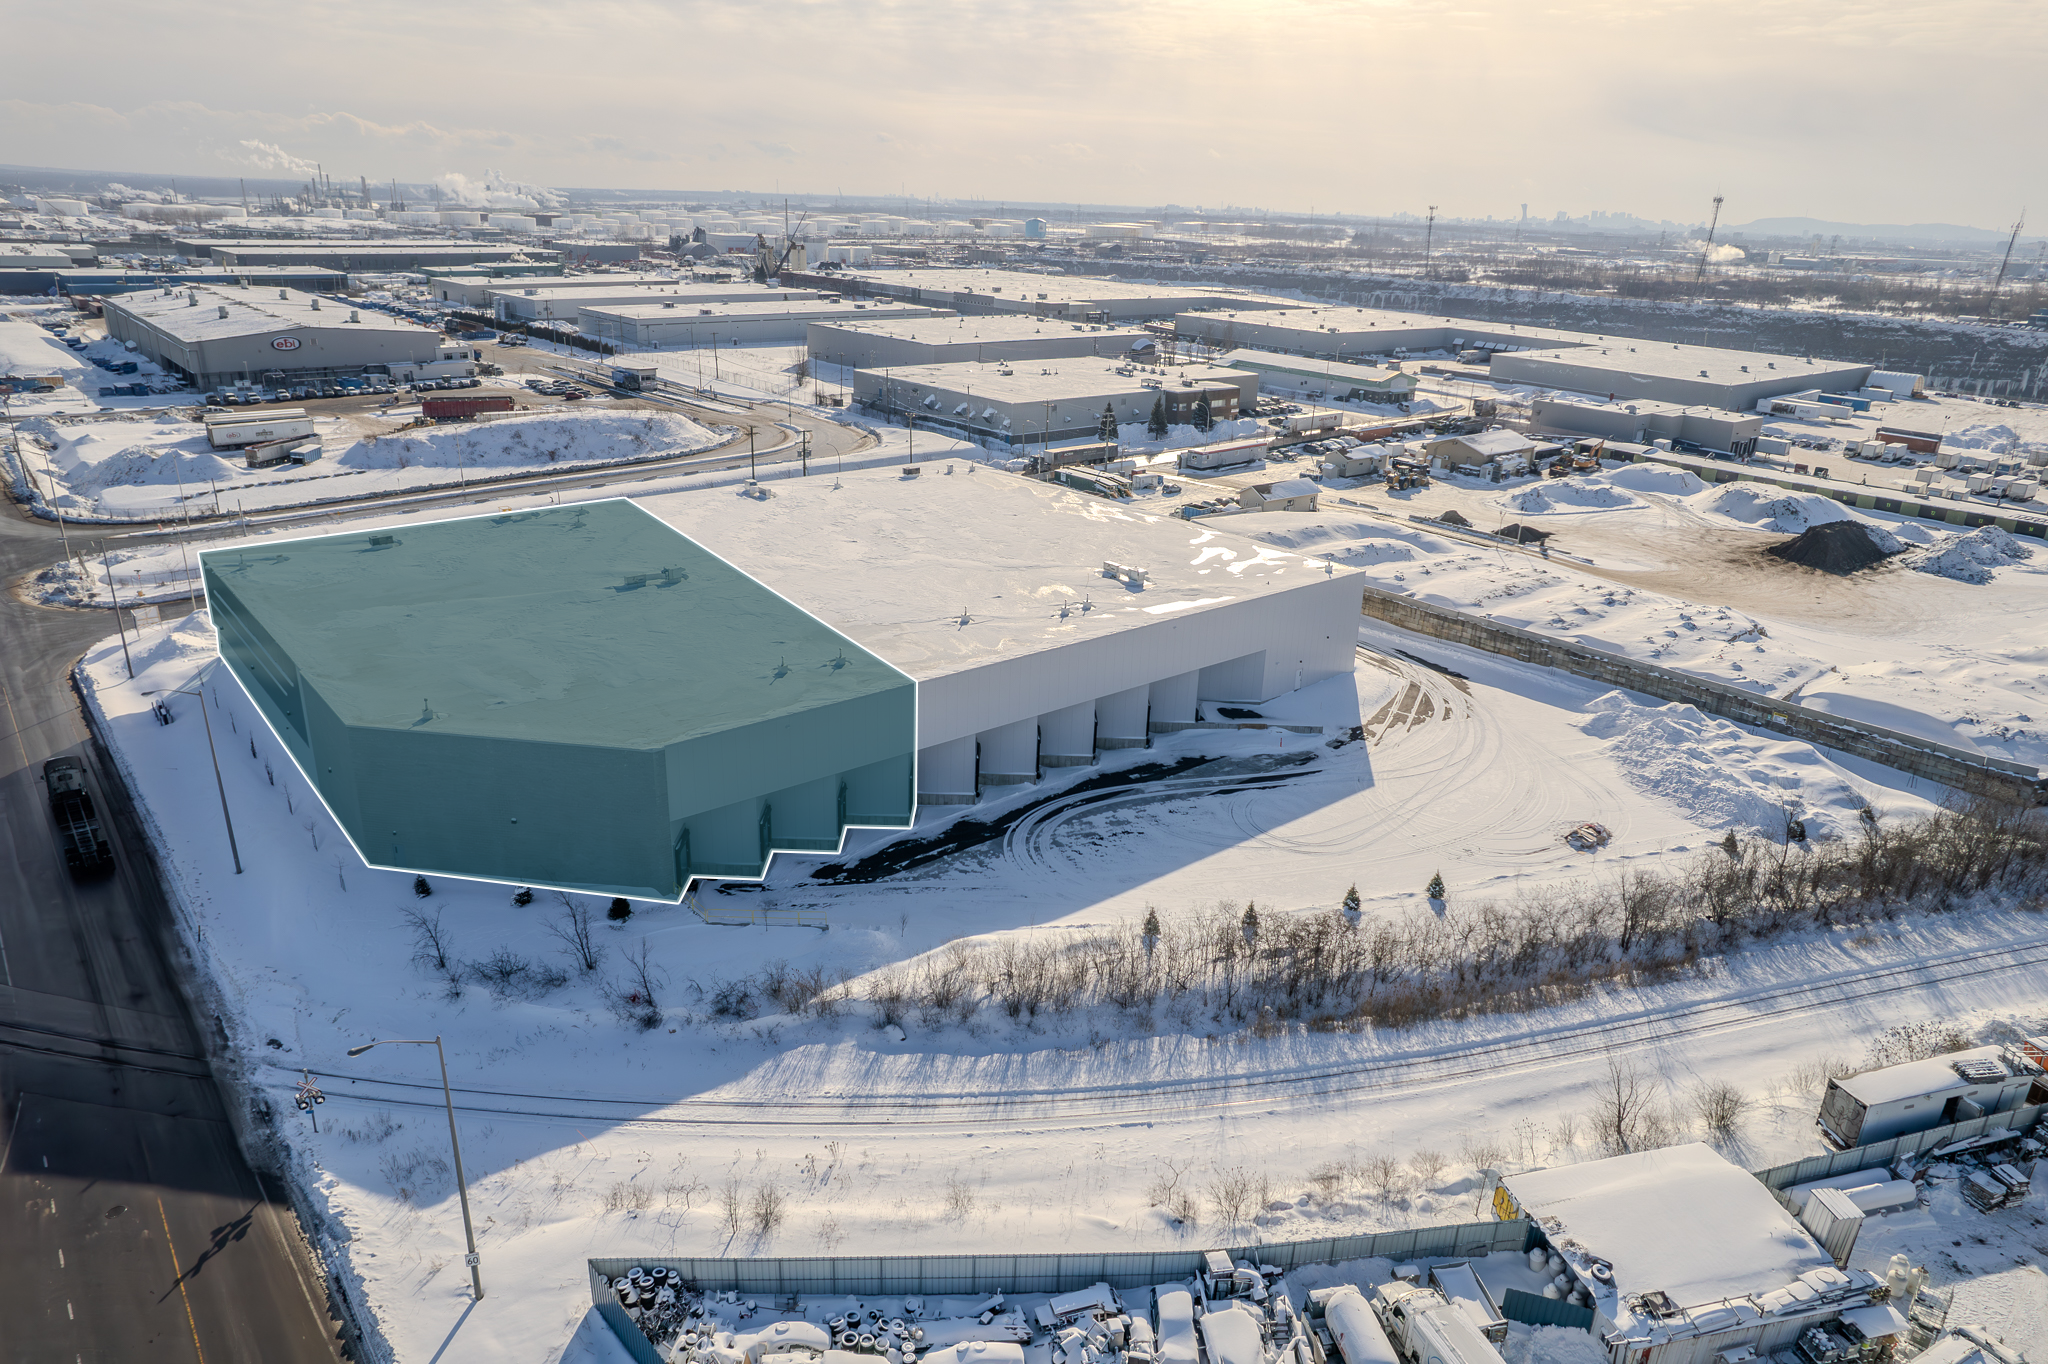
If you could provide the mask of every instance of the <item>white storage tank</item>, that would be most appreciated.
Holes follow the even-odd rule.
[[[71,199],[38,199],[43,214],[67,217],[77,217],[88,216],[88,207],[85,202]]]
[[[343,219],[345,210],[333,207],[320,207],[313,210],[311,216],[324,219]]]
[[[524,235],[534,232],[537,227],[537,220],[531,216],[516,214],[503,214],[493,213],[488,221],[490,226],[504,232]]]
[[[483,219],[481,212],[471,211],[443,211],[438,214],[439,223],[444,226],[463,227],[477,227],[482,225]]]
[[[1349,1292],[1339,1291],[1330,1296],[1324,1307],[1326,1325],[1344,1364],[1402,1364],[1380,1323],[1362,1294],[1355,1289]]]

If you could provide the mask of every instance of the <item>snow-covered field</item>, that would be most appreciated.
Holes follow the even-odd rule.
[[[576,469],[684,453],[714,447],[730,435],[673,412],[590,409],[513,416],[482,422],[400,431],[394,421],[316,417],[324,452],[315,463],[252,469],[235,452],[210,449],[204,428],[179,410],[88,420],[29,417],[17,423],[30,469],[58,491],[48,499],[71,518],[147,519],[255,511],[450,485],[515,472]],[[362,427],[388,424],[388,434]]]
[[[1682,470],[1626,465],[1597,475],[1496,487],[1474,480],[1442,479],[1420,499],[1365,489],[1325,495],[1318,513],[1234,517],[1229,528],[1283,548],[1324,554],[1365,569],[1378,586],[1534,631],[1563,637],[1949,744],[2048,769],[2048,551],[1991,528],[1966,532],[1908,518],[1854,511],[1826,498],[1744,483],[1707,487]],[[1897,556],[1846,580],[1771,560],[1759,551],[1818,523],[1859,520]],[[1480,531],[1516,522],[1556,533],[1550,557],[1441,533],[1409,518],[1460,509]]]
[[[1362,730],[1345,745],[1278,731],[1186,731],[1092,769],[1202,753],[1242,780],[1145,790],[1106,804],[1037,804],[995,841],[870,884],[827,883],[808,874],[827,858],[780,858],[763,890],[703,895],[702,908],[645,906],[614,924],[596,899],[596,971],[564,954],[560,897],[514,907],[503,888],[439,879],[421,901],[405,876],[364,867],[223,672],[205,686],[247,875],[230,871],[196,699],[172,696],[177,724],[152,722],[146,692],[189,685],[213,649],[200,618],[145,631],[130,682],[112,642],[87,657],[86,684],[163,850],[188,939],[217,984],[226,1027],[283,1120],[295,1171],[315,1191],[341,1255],[401,1358],[447,1359],[621,1358],[589,1311],[582,1264],[592,1254],[1146,1248],[1220,1235],[1210,1193],[1233,1170],[1269,1193],[1253,1234],[1274,1239],[1466,1218],[1477,1167],[1553,1163],[1594,1154],[1580,1114],[1615,1047],[1656,1076],[1679,1117],[1696,1081],[1727,1078],[1751,1096],[1751,1115],[1727,1153],[1749,1167],[1813,1151],[1814,1059],[1856,1054],[1889,1025],[1938,1016],[1980,1033],[2041,1026],[2040,968],[1992,971],[1960,997],[1921,979],[1952,962],[2048,941],[2037,914],[2012,906],[1787,938],[1656,986],[1596,990],[1544,1012],[1339,1032],[1251,1028],[1168,1008],[1008,1016],[971,982],[969,1004],[886,1013],[875,993],[901,974],[942,969],[953,941],[1023,951],[1157,911],[1171,921],[1254,899],[1266,915],[1328,910],[1354,882],[1371,917],[1430,917],[1421,886],[1438,869],[1464,904],[1699,852],[1732,824],[1775,819],[1788,800],[1835,814],[1867,799],[1889,820],[1932,808],[1901,775],[1369,624],[1359,671],[1268,708],[1270,718]],[[428,1053],[392,1047],[349,1062],[346,1047],[377,1036],[446,1036],[487,1283],[494,1292],[467,1317],[460,1233]],[[644,944],[661,988],[662,1024],[643,1032],[607,1007],[605,985]],[[728,1228],[717,1205],[735,1182],[748,1199],[773,1186],[786,1214],[769,1229]],[[1360,1172],[1376,1154],[1430,1168],[1420,1150],[1444,1165],[1380,1198]],[[322,1075],[319,1136],[289,1104],[301,1067]],[[1605,850],[1574,853],[1559,835],[1586,818],[1614,832]],[[810,975],[852,987],[838,1008],[796,1007]],[[410,910],[438,923],[449,966],[425,962]],[[774,907],[830,928],[726,925]],[[972,813],[986,819],[1059,794],[1051,782]],[[930,833],[957,810],[907,835],[857,834],[853,854]],[[1197,1229],[1171,1224],[1174,1188],[1201,1212]],[[1879,966],[1903,969],[1884,990],[1857,979]]]

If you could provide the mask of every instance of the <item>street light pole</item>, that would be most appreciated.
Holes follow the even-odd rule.
[[[384,1044],[435,1045],[438,1054],[449,1126],[467,1247],[466,1261],[471,1273],[474,1299],[480,1301],[484,1296],[480,1278],[480,1257],[476,1247],[471,1214],[466,1195],[466,1185],[445,1061],[445,1052],[439,1035],[433,1039],[383,1039],[349,1049],[346,1054],[351,1058],[360,1056],[375,1046]]]
[[[239,860],[239,853],[227,802],[203,692],[196,689],[159,689],[172,694],[185,694],[201,700],[201,711],[213,766],[234,868],[237,875],[243,874],[244,869]],[[143,695],[155,695],[157,691],[145,691]]]

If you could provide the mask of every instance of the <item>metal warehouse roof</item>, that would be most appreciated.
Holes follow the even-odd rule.
[[[1193,387],[1239,386],[1239,381],[1257,378],[1249,371],[1193,364],[1163,376],[1151,370],[1132,370],[1127,360],[1109,357],[1081,356],[1036,360],[961,362],[889,367],[886,381],[896,388],[898,397],[933,389],[949,393],[971,391],[975,398],[1001,402],[1061,402],[1084,400],[1098,403],[1107,398],[1133,394],[1149,394]],[[861,371],[876,376],[884,373],[879,367]],[[1161,388],[1147,387],[1146,380],[1164,384]]]
[[[1416,380],[1404,371],[1387,367],[1340,361],[1326,361],[1295,355],[1287,355],[1240,347],[1221,356],[1221,363],[1232,367],[1307,377],[1323,377],[1368,386],[1386,386],[1406,378],[1411,386]]]
[[[227,288],[204,285],[180,285],[170,290],[155,289],[107,296],[106,306],[129,314],[182,341],[204,341],[307,328],[344,328],[438,338],[438,332],[371,310],[359,311],[357,322],[349,322],[350,304],[296,290],[269,288]],[[219,315],[224,306],[228,316]]]
[[[256,620],[343,720],[352,725],[611,747],[651,748],[902,686],[903,676],[630,501],[618,499],[530,512],[430,523],[202,553],[212,608]]]
[[[945,315],[942,321],[865,319],[859,316],[836,318],[826,325],[889,338],[947,344],[1019,340],[1039,336],[1096,335],[1107,348],[1119,342],[1118,349],[1127,349],[1129,343],[1152,338],[1142,327],[1113,324],[1088,324],[1026,314],[1001,313],[968,315]]]
[[[1839,1087],[1868,1107],[1952,1089],[1964,1089],[1986,1084],[1995,1085],[2013,1077],[2011,1068],[2005,1063],[2002,1047],[1994,1045],[1974,1048],[1937,1057],[1885,1067],[1835,1081]],[[1964,1060],[1986,1062],[2003,1072],[2001,1081],[1969,1081],[1959,1075],[1951,1063]]]
[[[785,317],[794,319],[856,317],[871,315],[904,317],[932,314],[931,306],[881,301],[861,303],[815,298],[811,300],[710,301],[694,302],[683,296],[671,306],[659,302],[618,304],[613,306],[586,306],[580,311],[590,316],[649,322],[687,323],[709,314],[711,319],[762,320]]]
[[[1596,339],[1579,336],[1570,348],[1534,349],[1496,355],[1494,365],[1506,368],[1508,378],[1527,383],[1512,372],[1520,365],[1549,363],[1605,371],[1648,380],[1691,380],[1724,385],[1745,385],[1793,379],[1822,383],[1857,371],[1868,372],[1872,366],[1776,354],[1621,338]]]

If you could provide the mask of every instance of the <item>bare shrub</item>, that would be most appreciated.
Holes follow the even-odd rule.
[[[438,1192],[449,1178],[449,1166],[446,1160],[422,1146],[403,1151],[389,1152],[379,1158],[377,1167],[401,1202],[411,1203],[422,1197],[429,1197]]]
[[[1412,1153],[1408,1162],[1408,1168],[1420,1188],[1432,1189],[1448,1163],[1442,1152],[1422,1147]]]
[[[436,972],[446,974],[451,972],[450,940],[442,925],[442,914],[437,910],[430,914],[416,907],[404,907],[399,910],[403,922],[412,931],[415,962]]]
[[[1974,1045],[1973,1039],[1959,1026],[1950,1022],[1925,1021],[1890,1027],[1869,1043],[1868,1050],[1868,1067],[1872,1069],[1927,1059],[1966,1049]]]
[[[1391,1154],[1374,1152],[1359,1162],[1359,1174],[1364,1185],[1380,1202],[1383,1212],[1408,1190],[1410,1177],[1401,1160]]]
[[[748,1208],[749,1227],[757,1237],[768,1237],[780,1226],[785,1216],[786,1198],[779,1186],[772,1181],[766,1181],[756,1187]]]
[[[1219,1231],[1226,1235],[1250,1224],[1252,1218],[1270,1198],[1270,1185],[1267,1176],[1241,1167],[1217,1168],[1208,1188],[1209,1203],[1215,1212]]]
[[[1605,1078],[1596,1091],[1593,1111],[1588,1117],[1588,1127],[1602,1150],[1610,1156],[1646,1149],[1647,1126],[1655,1109],[1655,1089],[1648,1079],[1632,1062],[1610,1057]]]
[[[594,938],[594,917],[589,907],[557,893],[565,909],[562,918],[547,924],[548,932],[562,943],[582,971],[589,972],[598,968],[604,949]]]
[[[737,1237],[745,1224],[747,1212],[744,1185],[735,1174],[727,1178],[721,1185],[718,1191],[717,1201],[721,1224],[726,1231],[728,1244]]]
[[[1200,1224],[1200,1203],[1193,1188],[1184,1180],[1191,1163],[1162,1159],[1163,1172],[1148,1186],[1146,1193],[1148,1204],[1161,1209],[1184,1234]]]
[[[622,954],[626,967],[620,980],[604,982],[600,987],[601,997],[621,1023],[649,1032],[661,1025],[664,1015],[659,999],[660,990],[665,986],[666,976],[659,966],[652,962],[650,945],[643,939],[634,949]]]
[[[403,1127],[388,1110],[375,1110],[356,1124],[337,1128],[339,1135],[352,1144],[380,1144]]]
[[[1857,1072],[1857,1066],[1845,1058],[1829,1052],[1798,1063],[1787,1076],[1786,1083],[1792,1093],[1804,1095],[1815,1095],[1824,1090],[1830,1080],[1844,1078]]]
[[[502,947],[484,961],[464,963],[464,973],[484,986],[493,997],[501,1001],[537,999],[565,985],[569,977],[561,969],[525,958]]]
[[[945,1200],[947,1215],[953,1219],[963,1221],[972,1214],[977,1200],[977,1193],[974,1187],[961,1177],[957,1171],[948,1176],[945,1188]]]
[[[655,1189],[651,1184],[632,1181],[617,1181],[610,1186],[605,1198],[605,1211],[609,1213],[618,1212],[637,1214],[649,1210],[653,1204]]]
[[[1703,1081],[1693,1087],[1689,1097],[1691,1108],[1702,1127],[1711,1135],[1725,1140],[1735,1135],[1751,1103],[1740,1088],[1726,1081]]]
[[[1345,1184],[1349,1173],[1348,1167],[1341,1162],[1331,1161],[1319,1165],[1309,1172],[1308,1181],[1317,1197],[1324,1201],[1334,1200]]]

